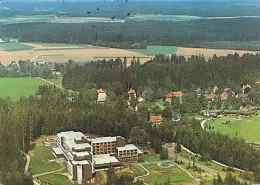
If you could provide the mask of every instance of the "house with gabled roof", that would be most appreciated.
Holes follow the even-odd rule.
[[[97,102],[105,102],[107,97],[107,95],[105,91],[101,88],[97,90],[98,97],[97,98]]]
[[[152,116],[150,117],[150,121],[152,125],[158,125],[162,124],[163,120],[162,116],[160,115],[156,116]]]
[[[177,91],[175,92],[171,92],[166,95],[166,101],[170,103],[171,105],[171,101],[172,97],[176,97],[180,99],[181,102],[181,96],[182,98],[183,94],[181,91]]]

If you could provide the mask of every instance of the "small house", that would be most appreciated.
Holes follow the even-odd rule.
[[[172,97],[176,97],[180,99],[181,102],[181,96],[182,98],[183,94],[181,91],[177,91],[175,92],[171,92],[166,95],[166,101],[170,103],[171,103],[171,101]]]
[[[224,92],[220,95],[221,101],[226,101],[228,98],[228,93],[226,92]]]
[[[207,100],[211,102],[214,101],[214,100],[216,96],[216,94],[206,94],[204,95]]]
[[[150,121],[152,124],[153,125],[162,124],[163,120],[162,116],[160,115],[158,116],[152,116],[150,117]]]
[[[102,102],[106,101],[107,95],[105,91],[101,88],[97,90],[98,97],[97,100],[98,102]]]

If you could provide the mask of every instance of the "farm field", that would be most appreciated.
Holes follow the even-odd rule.
[[[197,55],[199,54],[204,55],[204,56],[206,59],[211,58],[215,53],[218,56],[225,56],[229,54],[239,53],[237,54],[242,55],[246,53],[255,53],[253,54],[257,53],[253,51],[235,50],[230,50],[218,49],[214,49],[196,48],[189,48],[181,47],[176,51],[176,55],[180,55],[182,56],[189,57],[193,55]]]
[[[184,172],[177,167],[175,166],[164,168],[161,167],[156,164],[146,164],[142,165],[151,173],[149,175],[140,179],[149,184],[154,184],[155,182],[160,184],[164,183],[168,181],[171,183],[188,182],[186,183],[192,182],[192,178]]]
[[[237,120],[230,120],[230,125],[228,124],[221,124],[226,121],[223,119],[217,119],[213,122],[212,120],[207,122],[207,124],[209,124],[212,126],[214,126],[214,131],[218,131],[224,134],[227,134],[231,136],[231,137],[235,137],[237,133],[237,137],[243,138],[248,141],[255,142],[260,142],[260,118],[259,114],[260,112],[258,110],[258,115],[250,117],[251,118],[244,117],[244,116]]]
[[[174,21],[172,22],[179,21],[184,21],[201,20],[218,19],[229,19],[246,18],[259,18],[259,16],[238,16],[220,17],[202,17],[198,16],[182,15],[172,15],[156,14],[158,15],[152,14],[144,14],[142,15],[135,15],[131,17],[127,18],[127,20],[144,21],[150,20],[163,21]]]
[[[51,63],[58,62],[66,62],[69,60],[73,60],[76,62],[87,62],[100,59],[101,60],[105,58],[112,58],[114,59],[120,57],[120,58],[127,57],[130,65],[130,61],[134,56],[140,58],[140,62],[143,63],[151,58],[144,55],[136,52],[119,49],[98,47],[85,45],[70,45],[68,46],[55,44],[55,45],[42,44],[30,43],[24,43],[24,44],[35,48],[31,50],[17,51],[8,52],[6,51],[0,51],[0,62],[5,65],[7,65],[14,61],[18,62],[20,60],[40,61],[53,62]]]
[[[149,56],[155,56],[157,54],[171,54],[175,53],[178,49],[178,47],[172,46],[148,46],[147,49],[130,49],[128,50],[136,52]]]
[[[19,15],[14,17],[6,18],[2,18],[0,19],[0,23],[5,24],[24,23],[37,23],[41,22],[54,23],[82,23],[101,22],[122,23],[124,23],[125,20],[121,19],[117,19],[111,20],[111,18],[101,17],[56,17],[56,15],[50,14],[48,15],[41,15],[23,16]]]
[[[19,98],[23,96],[27,96],[34,95],[37,91],[39,86],[47,83],[37,78],[0,78],[0,97],[5,98],[10,97],[11,100],[15,101],[19,99]]]
[[[20,60],[41,61],[52,62],[50,63],[58,62],[63,63],[72,60],[76,62],[87,62],[95,60],[112,59],[127,57],[129,64],[133,56],[140,59],[140,63],[145,63],[157,54],[161,54],[170,55],[174,53],[187,57],[194,55],[202,54],[206,58],[210,58],[215,54],[219,56],[222,55],[233,54],[236,52],[241,55],[245,53],[257,53],[252,51],[232,50],[209,49],[197,48],[189,48],[169,46],[150,46],[146,49],[135,49],[127,50],[112,48],[107,48],[95,46],[81,44],[81,45],[66,44],[62,44],[36,43],[2,43],[2,48],[0,43],[0,62],[5,65],[7,65],[14,61],[18,62]]]
[[[10,52],[13,51],[19,51],[28,50],[32,50],[33,48],[34,47],[25,44],[19,43],[0,43],[0,52],[1,50]]]

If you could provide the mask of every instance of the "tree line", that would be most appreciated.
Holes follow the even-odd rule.
[[[33,65],[35,64],[29,61],[23,61],[21,60],[17,62],[18,63],[13,62],[7,66],[1,65],[1,62],[0,65],[0,76],[1,78],[8,77],[41,77],[45,79],[57,78],[56,72],[55,74],[54,72],[53,74],[52,69],[54,69],[54,65],[50,64],[39,64]],[[59,69],[58,66],[57,69]]]
[[[241,93],[241,89],[242,85],[249,84],[255,86],[255,81],[259,78],[260,58],[259,54],[245,54],[242,56],[235,54],[219,57],[215,55],[211,59],[207,60],[202,56],[192,56],[187,59],[185,57],[173,55],[169,57],[162,55],[158,55],[146,63],[141,65],[138,59],[134,58],[131,61],[131,66],[126,66],[129,61],[120,59],[112,60],[104,60],[96,62],[86,63],[85,65],[81,66],[71,63],[66,65],[65,73],[63,79],[63,86],[68,89],[77,90],[82,90],[90,88],[97,88],[102,87],[108,90],[112,99],[117,96],[123,94],[132,88],[136,91],[139,96],[145,93],[145,97],[147,101],[157,100],[163,98],[168,92],[181,90],[186,94],[190,92],[193,92],[198,88],[211,93],[211,89],[217,85],[219,89],[230,88],[237,93]],[[258,98],[255,98],[256,103],[259,103]],[[256,95],[257,91],[251,95]],[[256,87],[255,89],[260,89]]]
[[[260,36],[258,29],[259,19],[257,18],[238,18],[236,19],[220,19],[198,20],[174,22],[168,21],[155,21],[151,20],[145,21],[127,21],[124,23],[81,23],[69,24],[47,23],[27,23],[4,25],[0,25],[0,37],[13,37],[18,38],[20,42],[34,42],[55,43],[78,44],[89,44],[101,46],[121,48],[146,48],[147,45],[165,45],[184,46],[195,45],[193,43],[221,41],[254,41],[259,40]],[[221,29],[219,29],[219,25],[221,25]]]

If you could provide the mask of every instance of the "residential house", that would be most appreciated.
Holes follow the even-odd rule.
[[[157,125],[162,124],[163,120],[162,116],[160,115],[158,116],[152,116],[150,117],[150,121],[152,124],[153,125]]]
[[[221,100],[222,101],[226,101],[228,99],[228,95],[230,95],[226,92],[223,92],[223,94],[222,92],[220,96]]]
[[[246,94],[253,88],[248,84],[244,85],[243,84],[242,91],[245,95]]]
[[[98,98],[97,96],[97,101],[100,102],[105,102],[107,97],[107,95],[105,91],[101,88],[97,90]]]
[[[216,86],[214,86],[212,90],[212,93],[215,93],[220,89]]]
[[[215,97],[216,99],[216,94],[206,94],[204,95],[207,100],[211,102],[214,101]]]
[[[171,101],[172,97],[176,97],[180,99],[180,102],[182,102],[182,99],[181,99],[183,95],[184,94],[180,91],[176,91],[178,92],[171,92],[166,95],[166,101],[170,103],[171,105]]]

